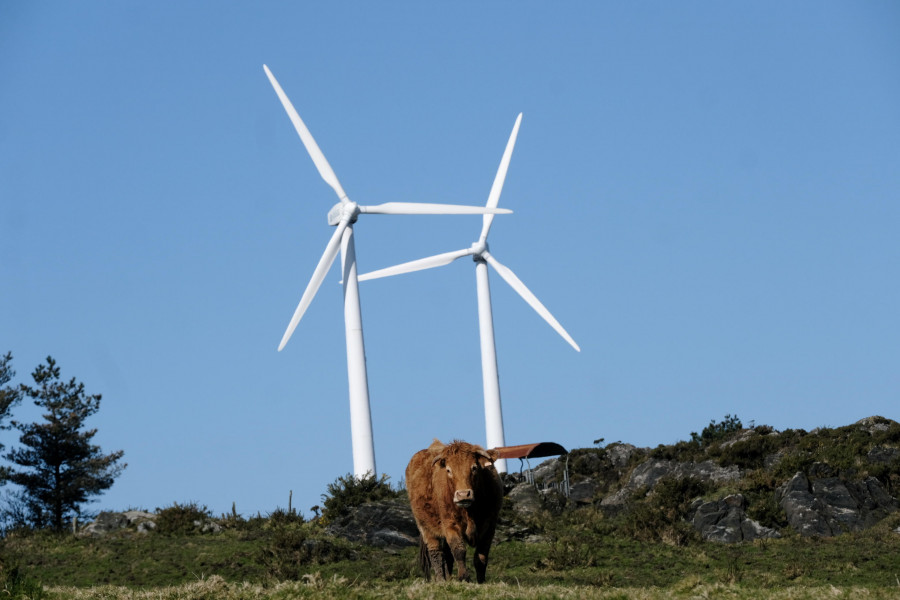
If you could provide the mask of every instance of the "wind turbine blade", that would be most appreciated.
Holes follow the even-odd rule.
[[[321,176],[334,190],[341,200],[345,200],[347,196],[340,184],[333,170],[308,129],[276,79],[267,66],[263,65],[266,74],[275,91]]]
[[[491,208],[497,207],[515,143],[522,118],[522,113],[519,113],[502,157],[500,165],[491,189],[486,207]],[[480,237],[480,241],[485,241],[489,232],[493,219],[493,214],[486,214],[483,218],[483,228]]]
[[[580,348],[568,333],[559,323],[548,310],[514,273],[507,267],[497,261],[489,252],[486,251],[481,254],[485,259],[510,286],[560,335],[576,350],[580,352]]]
[[[357,280],[362,281],[380,278],[423,270],[443,266],[452,262],[457,259],[471,254],[470,249],[463,249],[413,261],[367,273],[359,276]]]
[[[348,220],[342,220],[337,227],[315,269],[280,343],[278,350],[282,351],[317,292],[334,261],[340,249],[341,237],[348,224]]]
[[[445,204],[389,202],[378,205],[366,206],[359,206],[360,213],[379,214],[410,215],[444,215],[499,214],[510,214],[512,210],[475,206],[469,206]]]

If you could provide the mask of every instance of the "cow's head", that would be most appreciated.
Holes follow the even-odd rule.
[[[453,502],[460,507],[469,507],[476,501],[475,492],[484,476],[495,477],[495,475],[486,473],[486,470],[494,471],[493,463],[499,458],[499,452],[495,450],[486,450],[479,446],[457,441],[444,447],[433,461],[433,466],[445,472],[448,479],[448,489],[453,491]]]

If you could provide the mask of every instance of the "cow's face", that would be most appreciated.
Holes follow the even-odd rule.
[[[448,489],[453,490],[453,501],[456,505],[464,508],[472,505],[475,501],[475,491],[485,469],[493,469],[493,464],[500,454],[495,450],[486,451],[476,445],[464,450],[452,445],[446,447],[434,461],[434,467],[444,471],[448,480]]]

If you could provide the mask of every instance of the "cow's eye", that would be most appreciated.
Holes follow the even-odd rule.
[[[448,476],[450,476],[452,475],[452,471],[451,471],[450,467],[447,467],[447,472]]]
[[[473,464],[471,468],[471,470],[473,473],[477,472],[478,468],[478,466],[477,464]]]

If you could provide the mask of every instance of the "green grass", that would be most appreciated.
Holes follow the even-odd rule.
[[[741,584],[703,584],[689,577],[670,588],[611,588],[552,584],[535,586],[512,583],[489,583],[478,587],[472,584],[415,582],[396,584],[372,583],[342,578],[328,579],[313,575],[301,582],[284,582],[269,586],[226,582],[223,578],[215,577],[183,585],[150,590],[133,590],[108,586],[89,589],[75,588],[54,588],[45,593],[48,599],[59,600],[283,600],[303,598],[344,599],[391,599],[399,597],[411,600],[437,600],[463,598],[491,600],[500,599],[539,600],[561,598],[577,600],[658,600],[672,598],[715,598],[739,600],[769,599],[782,600],[855,599],[873,600],[896,599],[900,589],[838,588],[831,586],[798,586],[777,590],[764,590]]]
[[[650,451],[654,457],[684,460],[713,460],[746,468],[743,479],[715,489],[694,480],[660,481],[650,495],[638,494],[625,510],[613,517],[594,505],[553,515],[517,516],[507,504],[500,516],[504,522],[543,536],[543,543],[508,541],[493,546],[487,585],[424,582],[415,567],[416,548],[391,553],[326,536],[323,525],[330,517],[371,497],[402,496],[383,480],[358,482],[348,476],[331,485],[323,518],[309,523],[294,511],[277,510],[266,517],[244,519],[235,514],[215,520],[225,529],[219,533],[202,533],[193,522],[211,518],[206,508],[192,503],[159,510],[158,531],[145,534],[125,531],[100,538],[86,538],[42,532],[12,533],[0,539],[0,599],[211,599],[221,600],[309,598],[570,598],[637,599],[672,598],[900,598],[900,515],[899,511],[868,530],[832,538],[803,538],[784,528],[785,537],[734,545],[703,542],[684,518],[693,497],[719,498],[738,491],[746,496],[750,515],[765,525],[781,528],[787,525],[773,490],[799,468],[878,477],[892,495],[900,486],[900,458],[875,464],[865,458],[873,447],[896,447],[900,442],[900,423],[870,434],[855,426],[809,432],[790,430],[769,436],[770,428],[760,428],[752,435],[733,430],[711,423],[707,442],[684,442]],[[609,447],[572,451],[570,466],[573,478],[592,477],[606,489],[623,484],[606,456]],[[772,468],[763,468],[764,459],[777,451],[783,459]],[[647,456],[638,451],[629,467]],[[736,433],[744,436],[733,443],[727,443]]]
[[[497,544],[492,552],[487,588],[466,585],[465,594],[472,597],[573,598],[660,598],[672,595],[747,598],[770,597],[835,597],[900,597],[900,535],[892,531],[900,521],[893,517],[864,532],[823,539],[794,537],[730,546],[697,542],[681,546],[638,541],[617,535],[605,536],[597,523],[578,527],[570,522],[548,542],[532,544],[516,541]],[[411,598],[454,597],[462,584],[424,584],[414,568],[415,548],[394,553],[358,546],[351,547],[353,558],[321,563],[307,556],[290,582],[274,576],[264,557],[276,539],[269,531],[227,531],[219,534],[174,536],[121,534],[95,540],[42,534],[19,538],[13,536],[2,541],[3,564],[17,564],[22,575],[45,586],[45,598],[263,598],[316,597],[364,598],[407,597]]]

